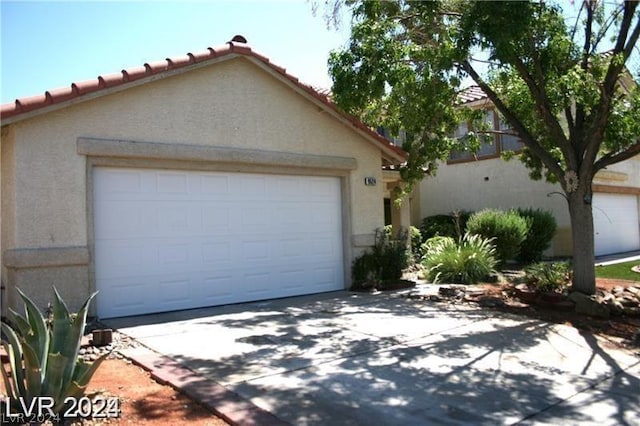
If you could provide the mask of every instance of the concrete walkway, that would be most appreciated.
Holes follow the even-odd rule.
[[[605,266],[615,264],[624,263],[632,261],[640,260],[640,251],[634,251],[630,252],[609,255],[605,255],[596,257],[595,266]]]
[[[462,305],[453,306],[409,299],[396,294],[355,294],[343,292],[107,321],[109,325],[134,338],[153,351],[168,357],[149,356],[148,349],[136,354],[152,370],[164,371],[167,379],[200,391],[200,395],[211,395],[223,415],[244,424],[287,423],[297,425],[345,425],[508,424],[640,424],[640,359],[636,353],[618,349],[603,339],[569,327]],[[266,415],[275,421],[261,421],[259,415]]]

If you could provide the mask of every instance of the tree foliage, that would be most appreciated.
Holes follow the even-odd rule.
[[[520,157],[534,179],[546,178],[561,185],[568,203],[573,225],[584,227],[582,233],[591,234],[591,241],[574,239],[574,248],[586,246],[577,262],[585,274],[575,273],[576,279],[583,280],[582,291],[591,292],[596,289],[593,268],[593,222],[591,213],[592,181],[598,171],[640,153],[640,90],[626,67],[632,54],[637,54],[637,42],[640,35],[640,14],[637,1],[613,3],[591,0],[576,4],[562,3],[568,10],[564,14],[560,4],[547,1],[505,1],[499,2],[456,0],[432,1],[367,1],[345,0],[352,17],[350,42],[344,49],[330,54],[329,67],[334,82],[333,97],[338,106],[372,125],[384,125],[394,133],[403,128],[409,136],[403,147],[409,154],[408,162],[401,172],[409,188],[427,173],[435,172],[438,161],[446,160],[451,149],[477,151],[483,138],[483,127],[473,125],[478,130],[460,138],[452,137],[461,120],[479,121],[478,113],[459,107],[458,96],[467,78],[480,86],[525,147]],[[591,273],[580,263],[591,264]],[[569,11],[578,16],[568,20]]]

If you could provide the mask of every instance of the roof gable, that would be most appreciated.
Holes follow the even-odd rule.
[[[386,162],[398,164],[406,161],[407,155],[404,151],[390,142],[356,118],[339,110],[326,94],[321,93],[312,87],[303,83],[280,67],[272,63],[268,58],[253,51],[249,45],[240,41],[231,41],[221,46],[208,48],[204,51],[145,64],[141,66],[123,70],[119,73],[108,74],[99,76],[95,79],[73,83],[68,87],[47,91],[41,95],[16,99],[13,103],[3,104],[0,110],[0,118],[5,125],[112,93],[152,82],[158,79],[168,77],[237,57],[244,57],[282,81],[299,94],[315,103],[368,140],[380,149]],[[236,36],[233,40],[244,40]]]

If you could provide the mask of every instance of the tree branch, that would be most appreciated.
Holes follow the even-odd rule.
[[[570,39],[573,40],[577,31],[577,27],[579,22],[580,22],[580,18],[582,11],[585,7],[585,2],[582,2],[581,6],[576,17],[571,33]]]
[[[637,43],[640,36],[640,17],[639,17],[635,27],[629,39],[625,48],[624,47],[624,52],[625,62],[630,56],[634,48],[637,48]],[[637,3],[635,3],[635,4],[637,8]]]
[[[593,44],[592,50],[596,51],[599,44],[609,31],[611,27],[617,19],[619,15],[623,12],[624,8],[624,4],[620,4],[614,11],[607,19],[607,20],[604,24],[599,30],[595,40]]]
[[[552,138],[555,139],[562,152],[569,167],[573,169],[577,169],[577,158],[556,116],[553,114],[551,106],[544,87],[544,83],[541,79],[539,86],[536,82],[534,78],[529,72],[520,58],[514,57],[513,61],[517,71],[528,87],[530,92],[534,98],[539,110],[542,115],[543,121]]]
[[[624,3],[624,13],[620,29],[615,47],[612,53],[613,57],[610,61],[604,81],[601,87],[601,93],[599,106],[598,110],[594,113],[594,118],[589,129],[587,129],[587,133],[591,139],[584,156],[585,161],[592,163],[596,160],[603,138],[604,129],[611,113],[611,105],[616,84],[628,58],[637,42],[640,35],[640,18],[628,37],[638,3],[629,1]],[[615,59],[618,54],[623,54],[623,61]]]
[[[581,65],[583,70],[587,70],[588,64],[588,60],[590,53],[593,19],[594,8],[597,7],[597,3],[592,0],[588,0],[583,3],[585,7],[587,14],[587,21],[585,27],[585,38],[583,48],[582,63]]]
[[[576,132],[576,125],[575,125],[573,113],[571,109],[571,106],[567,106],[564,111],[569,131],[569,139],[572,140],[576,140],[575,138],[577,137]]]
[[[610,165],[624,161],[633,157],[640,154],[640,141],[623,151],[615,154],[611,153],[605,155],[598,160],[594,165],[593,171],[594,175],[600,170],[605,168]]]
[[[564,173],[562,169],[556,161],[535,139],[528,131],[518,118],[502,101],[499,97],[483,79],[468,61],[464,61],[460,65],[482,89],[497,108],[508,121],[511,126],[517,133],[521,140],[542,162],[558,179],[562,179]]]

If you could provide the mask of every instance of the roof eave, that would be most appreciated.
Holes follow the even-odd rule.
[[[4,126],[104,96],[122,91],[154,81],[170,77],[224,61],[240,57],[250,61],[288,85],[291,89],[300,94],[367,139],[380,149],[384,160],[394,164],[403,164],[408,156],[403,150],[392,144],[356,118],[341,111],[324,95],[302,82],[282,68],[274,64],[267,58],[253,51],[248,44],[231,41],[222,46],[213,48],[209,47],[206,51],[144,64],[144,66],[123,70],[119,73],[100,76],[96,79],[73,84],[69,87],[46,92],[42,95],[18,99],[12,104],[3,104],[0,115],[1,125]]]
[[[25,120],[82,103],[123,91],[152,82],[175,76],[197,69],[202,68],[218,63],[244,56],[244,55],[233,52],[221,56],[207,60],[206,62],[198,62],[177,68],[164,71],[160,73],[147,75],[141,78],[81,94],[75,96],[65,100],[52,103],[22,112],[13,112],[7,117],[5,117],[5,108],[12,105],[11,103],[2,105],[3,112],[1,120],[2,126]],[[50,93],[66,90],[66,88],[60,88],[45,92],[44,97],[48,97]],[[99,76],[97,80],[99,81],[108,76]],[[72,85],[76,86],[84,83],[75,83]]]

